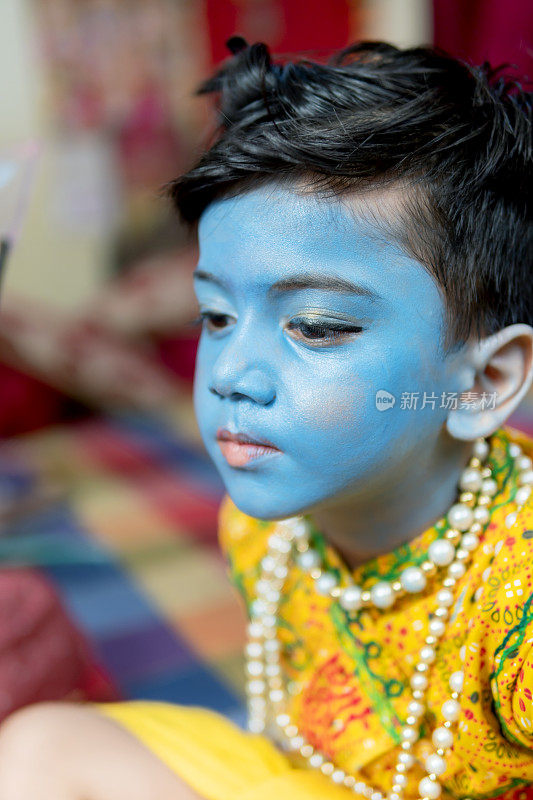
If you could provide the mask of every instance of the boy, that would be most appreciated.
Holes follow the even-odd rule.
[[[311,62],[272,63],[266,46],[235,37],[228,42],[236,57],[200,90],[221,92],[221,135],[192,170],[169,187],[182,218],[199,224],[200,257],[194,280],[204,327],[198,353],[194,400],[202,437],[229,490],[220,514],[220,539],[250,617],[247,657],[250,734],[204,709],[141,702],[92,707],[45,705],[23,710],[6,722],[0,735],[0,792],[2,799],[101,800],[187,798],[258,800],[275,796],[297,798],[510,797],[530,798],[533,779],[533,678],[531,441],[502,426],[527,392],[533,373],[530,182],[531,176],[531,103],[527,95],[486,68],[471,68],[427,48],[402,51],[382,43],[353,45],[322,66]]]

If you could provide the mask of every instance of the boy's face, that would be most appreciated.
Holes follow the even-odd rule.
[[[276,184],[254,188],[236,197],[217,200],[206,209],[199,223],[200,258],[197,268],[217,278],[194,277],[200,310],[211,315],[204,323],[197,358],[194,392],[195,410],[203,440],[235,504],[248,515],[265,519],[283,518],[361,496],[370,497],[441,436],[448,409],[442,403],[443,392],[458,393],[467,388],[462,350],[445,355],[440,348],[444,337],[445,306],[441,292],[425,268],[367,222],[357,221],[337,199],[326,200]],[[220,428],[270,442],[279,450],[234,466],[228,462],[216,437]],[[379,401],[380,390],[393,396],[395,404]],[[245,460],[247,449],[240,445],[238,459]],[[293,279],[293,288],[273,285]]]

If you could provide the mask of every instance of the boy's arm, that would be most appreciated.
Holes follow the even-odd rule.
[[[530,498],[515,523],[502,537],[496,546],[497,553],[489,581],[492,581],[494,602],[491,610],[489,633],[492,654],[490,680],[492,695],[492,707],[500,723],[502,733],[510,743],[533,750],[533,503]]]
[[[521,619],[516,619],[495,651],[491,679],[494,711],[499,719],[503,734],[512,743],[533,750],[533,592],[529,589],[529,594],[523,607]],[[513,580],[510,587],[512,592]]]

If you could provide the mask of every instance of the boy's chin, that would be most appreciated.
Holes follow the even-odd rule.
[[[309,505],[295,505],[295,498],[277,496],[271,492],[263,490],[251,491],[228,486],[226,490],[236,507],[243,513],[251,517],[268,521],[275,521],[306,513]]]

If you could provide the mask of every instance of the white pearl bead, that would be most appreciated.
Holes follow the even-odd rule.
[[[466,571],[465,565],[461,562],[454,562],[448,566],[448,574],[452,577],[456,579],[462,578]]]
[[[424,574],[420,568],[413,566],[403,570],[400,576],[400,582],[405,590],[410,593],[417,593],[423,591],[426,585],[426,579]]]
[[[317,768],[321,766],[323,764],[324,760],[323,756],[319,753],[314,753],[309,759],[309,764],[313,767]]]
[[[435,753],[428,756],[425,761],[425,768],[428,773],[432,773],[436,775],[440,775],[444,773],[446,769],[446,761],[442,757]]]
[[[442,636],[444,632],[446,627],[444,622],[437,618],[435,618],[429,621],[429,632],[433,635],[438,637]]]
[[[266,702],[265,698],[261,694],[257,697],[248,697],[248,705],[257,712],[262,711],[266,708]]]
[[[400,773],[396,773],[393,778],[393,784],[395,784],[403,788],[405,788],[407,785],[408,780],[406,776]]]
[[[292,750],[299,750],[304,744],[304,738],[301,736],[295,736],[297,737],[292,737],[289,741],[290,746]]]
[[[250,610],[252,615],[256,617],[260,617],[265,612],[266,608],[266,603],[261,599],[257,598],[252,601]]]
[[[264,670],[264,666],[262,662],[258,661],[249,661],[246,666],[246,670],[249,675],[255,677],[262,675]]]
[[[514,442],[509,444],[509,454],[514,458],[518,458],[522,453],[522,451],[521,446]]]
[[[251,695],[260,695],[266,690],[266,685],[264,681],[259,679],[255,679],[248,682],[248,693]]]
[[[427,688],[428,684],[428,678],[424,674],[418,673],[414,673],[410,679],[410,684],[412,689],[415,690],[423,691]]]
[[[490,518],[490,514],[487,508],[482,506],[478,506],[473,510],[474,520],[482,525],[487,524]]]
[[[370,589],[372,601],[377,608],[387,608],[391,606],[394,601],[394,593],[391,584],[385,581],[380,581]]]
[[[407,709],[409,714],[414,716],[419,717],[424,713],[425,709],[425,705],[418,701],[414,700],[409,702]]]
[[[472,524],[474,520],[472,509],[468,506],[461,503],[457,503],[450,508],[448,512],[448,520],[452,528],[455,528],[461,531],[466,531]]]
[[[259,734],[263,732],[265,728],[265,722],[261,719],[253,719],[253,718],[248,721],[247,729],[248,727],[249,732]]]
[[[331,777],[332,781],[337,784],[341,784],[343,783],[346,776],[346,774],[343,770],[337,769],[332,773]]]
[[[519,471],[529,470],[533,467],[533,463],[531,458],[527,456],[523,455],[516,459],[515,465]]]
[[[531,492],[531,488],[528,486],[521,486],[517,491],[515,497],[516,502],[518,505],[522,505],[526,503],[530,496]]]
[[[422,797],[427,797],[431,800],[436,800],[440,795],[442,790],[441,786],[438,782],[434,781],[427,777],[422,779],[419,783],[419,791]]]
[[[362,591],[360,586],[355,585],[353,586],[349,586],[343,589],[342,593],[339,600],[341,606],[347,611],[357,610],[362,606],[361,597]]]
[[[403,752],[398,756],[398,761],[404,765],[408,769],[413,766],[415,760],[413,755],[411,753]]]
[[[288,531],[292,530],[295,525],[302,521],[302,517],[298,515],[282,519],[277,522],[277,526],[282,530],[288,530]]]
[[[446,566],[452,562],[455,556],[455,549],[451,542],[445,539],[437,539],[431,543],[428,549],[428,558],[438,566]]]
[[[466,468],[461,475],[459,486],[463,491],[478,492],[481,486],[482,477],[480,471],[475,468]]]
[[[333,573],[325,572],[320,575],[315,584],[318,592],[323,595],[328,595],[332,589],[338,585],[337,579]]]
[[[437,727],[433,732],[432,737],[432,741],[434,745],[437,749],[441,748],[445,750],[451,746],[453,742],[453,735],[449,729],[444,727]]]
[[[304,552],[297,555],[296,560],[300,567],[307,571],[311,570],[313,568],[318,566],[321,562],[321,558],[319,553],[310,548]]]
[[[413,743],[418,739],[419,734],[417,730],[408,726],[402,729],[401,736],[403,740],[408,742]]]
[[[265,572],[273,572],[276,565],[276,560],[272,556],[269,555],[262,557],[261,564],[262,567]]]
[[[260,658],[262,654],[263,650],[261,643],[251,642],[246,645],[245,649],[245,653],[248,658]]]
[[[451,674],[449,680],[449,684],[452,691],[461,692],[463,687],[464,679],[464,674],[462,670],[458,670]]]
[[[498,486],[496,481],[492,478],[487,478],[482,481],[481,490],[483,494],[493,497],[498,491]]]
[[[268,602],[277,604],[280,598],[280,593],[278,590],[274,589],[270,589],[265,593],[265,597]]]
[[[436,656],[435,649],[428,645],[422,648],[419,655],[420,659],[423,663],[430,664],[434,662]]]
[[[270,549],[271,549],[278,553],[288,554],[291,549],[291,543],[282,537],[276,534],[272,534],[269,538],[268,542]]]
[[[309,535],[309,526],[306,520],[302,518],[292,519],[291,532],[295,539],[306,540]]]
[[[442,589],[437,592],[436,598],[438,605],[446,607],[451,607],[454,602],[454,595],[450,590],[446,589]]]
[[[473,449],[473,455],[483,461],[486,459],[489,453],[489,446],[487,442],[483,439],[479,439],[474,442]]]
[[[460,706],[458,702],[453,699],[449,699],[442,704],[441,710],[444,718],[452,722],[457,720],[459,716],[460,712]]]
[[[466,533],[462,535],[461,543],[461,547],[468,551],[472,552],[478,547],[479,543],[479,537],[474,533]]]
[[[258,595],[263,595],[270,590],[270,584],[268,580],[262,578],[257,581],[255,587]]]
[[[522,485],[529,485],[527,486],[533,485],[533,470],[527,470],[523,472],[518,476],[518,483]]]
[[[247,630],[248,634],[251,638],[260,638],[263,633],[263,628],[262,624],[256,621],[250,621],[247,626]]]

